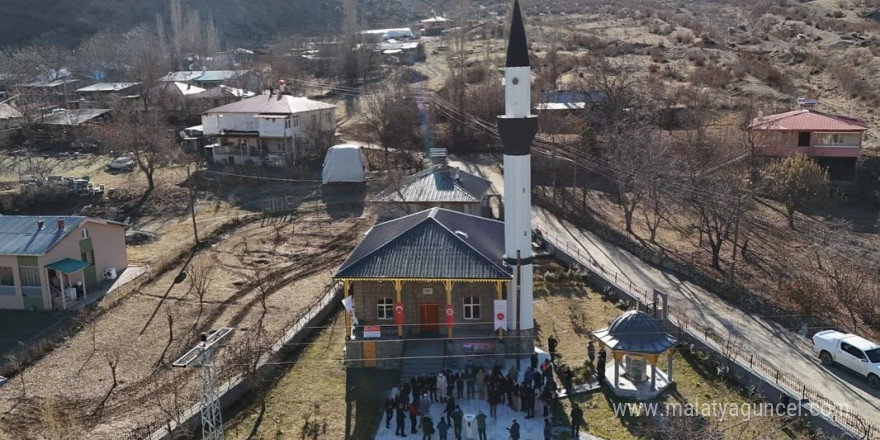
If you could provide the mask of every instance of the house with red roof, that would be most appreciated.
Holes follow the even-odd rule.
[[[863,137],[867,127],[866,123],[858,118],[821,112],[811,109],[801,109],[767,116],[760,115],[749,124],[750,135],[754,142],[754,154],[761,157],[783,157],[799,154],[803,154],[814,159],[828,170],[832,181],[851,181],[855,179],[857,162],[861,152]]]

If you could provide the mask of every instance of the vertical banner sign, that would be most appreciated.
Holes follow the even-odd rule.
[[[445,320],[447,327],[451,329],[453,327],[455,319],[454,316],[454,308],[452,304],[446,304],[444,312],[445,316]]]
[[[404,321],[404,306],[402,302],[398,302],[400,303],[395,303],[394,308],[394,315],[395,321],[397,325],[403,325]]]
[[[506,329],[507,325],[507,318],[506,314],[507,310],[507,300],[494,300],[494,330],[502,329]]]
[[[359,324],[357,319],[355,316],[353,298],[352,296],[348,296],[341,301],[344,307],[347,312],[351,317],[353,325],[356,326]]]

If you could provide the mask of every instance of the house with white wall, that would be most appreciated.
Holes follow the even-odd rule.
[[[288,95],[271,93],[256,96],[208,110],[202,116],[202,128],[204,136],[215,139],[207,148],[214,163],[234,165],[292,166],[303,160],[322,157],[331,144],[335,129],[335,105]]]

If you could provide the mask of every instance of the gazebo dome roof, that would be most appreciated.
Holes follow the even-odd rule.
[[[657,320],[642,311],[632,310],[624,313],[613,321],[607,328],[594,332],[595,336],[604,344],[614,351],[622,351],[649,354],[659,354],[672,347],[677,343],[677,339],[662,330]]]

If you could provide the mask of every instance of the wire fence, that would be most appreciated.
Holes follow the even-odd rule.
[[[880,440],[880,428],[867,421],[864,417],[847,410],[843,406],[827,397],[817,390],[798,379],[797,374],[779,369],[766,359],[744,348],[740,338],[730,333],[720,334],[713,328],[693,322],[687,317],[667,308],[668,320],[681,331],[704,343],[714,351],[729,360],[750,371],[767,383],[773,384],[788,394],[817,409],[816,413],[849,431],[857,438],[865,440]],[[621,272],[607,267],[598,262],[579,246],[574,246],[551,231],[541,231],[538,235],[557,249],[564,252],[585,269],[592,272],[646,306],[654,305],[653,289],[636,284]]]

